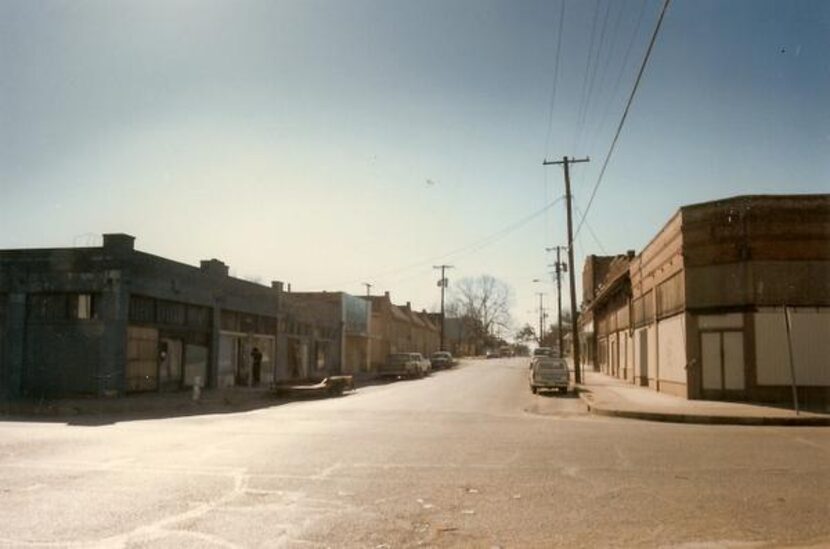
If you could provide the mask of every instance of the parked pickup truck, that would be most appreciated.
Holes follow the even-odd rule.
[[[530,391],[534,394],[542,390],[550,390],[554,389],[567,394],[570,378],[570,374],[566,361],[562,359],[546,357],[537,357],[533,362],[530,369],[529,378]]]
[[[405,377],[412,378],[421,377],[427,374],[431,367],[429,361],[425,359],[418,353],[392,353],[387,359],[386,363],[379,368],[378,375],[381,377]]]

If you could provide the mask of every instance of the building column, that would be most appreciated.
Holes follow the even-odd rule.
[[[0,366],[4,366],[0,372],[0,382],[2,382],[2,389],[0,393],[5,398],[15,398],[20,396],[22,392],[24,362],[26,310],[26,293],[9,293],[7,297],[7,303],[4,328],[5,336],[2,347],[3,355],[0,359]]]
[[[97,394],[101,396],[114,393],[123,395],[126,391],[127,339],[129,296],[124,285],[121,271],[108,271],[106,275],[106,283],[101,295],[101,300],[98,312],[103,324],[103,332],[101,342],[101,357],[96,375],[97,379]]]
[[[210,388],[214,388],[218,387],[219,361],[221,334],[221,306],[218,298],[214,303],[211,309],[211,330],[208,369],[206,382],[206,386]]]

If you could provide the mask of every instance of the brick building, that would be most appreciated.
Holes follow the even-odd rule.
[[[639,255],[626,255],[604,260],[608,268],[587,294],[580,325],[583,333],[594,333],[588,340],[596,367],[608,374],[664,392],[696,399],[744,399],[764,401],[788,401],[794,384],[804,401],[830,402],[830,274],[830,195],[744,196],[681,207]],[[584,276],[596,265],[589,257]],[[790,319],[789,337],[786,319]]]

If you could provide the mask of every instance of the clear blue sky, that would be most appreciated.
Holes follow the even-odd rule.
[[[134,233],[140,249],[193,264],[206,257],[222,258],[239,277],[288,280],[295,288],[361,291],[364,280],[417,307],[432,307],[439,300],[432,265],[442,260],[455,265],[451,279],[489,272],[514,287],[516,323],[535,322],[536,290],[553,291],[530,281],[546,273],[545,246],[565,243],[562,204],[485,246],[472,246],[537,211],[563,193],[561,168],[540,166],[544,156],[589,155],[593,162],[573,168],[576,203],[584,208],[656,20],[660,1],[567,1],[552,124],[548,126],[561,5],[559,1],[266,1],[3,1],[0,10],[0,248],[62,246],[92,242],[103,232]],[[828,192],[830,182],[830,2],[818,1],[673,1],[617,150],[587,220],[575,246],[580,271],[584,254],[640,250],[680,205],[740,194]]]

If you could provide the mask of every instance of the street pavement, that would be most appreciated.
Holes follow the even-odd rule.
[[[702,547],[830,547],[830,428],[669,424],[591,415],[576,396],[532,395],[527,386],[527,358],[463,361],[458,368],[422,379],[370,386],[340,398],[291,402],[244,412],[142,420],[114,417],[91,423],[0,421],[0,545],[16,547],[502,547]]]

